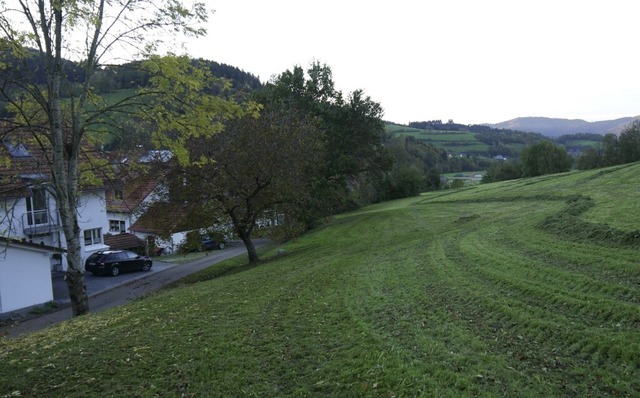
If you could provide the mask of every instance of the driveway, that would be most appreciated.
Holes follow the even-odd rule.
[[[126,303],[139,297],[149,294],[170,283],[230,258],[246,254],[246,247],[240,242],[231,242],[224,250],[208,252],[208,255],[188,263],[179,265],[158,261],[154,258],[153,268],[148,272],[137,272],[122,274],[116,277],[100,276],[85,274],[85,283],[89,297],[89,306],[92,313],[100,312]],[[4,325],[0,326],[0,336],[14,337],[26,333],[36,331],[65,320],[72,318],[72,314],[65,283],[62,277],[58,277],[53,280],[54,290],[54,299],[63,305],[62,309],[37,316],[25,315],[24,319],[19,319]],[[257,249],[272,242],[268,240],[253,240]]]

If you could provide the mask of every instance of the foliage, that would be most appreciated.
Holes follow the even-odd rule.
[[[620,133],[619,137],[613,134],[607,134],[602,139],[602,148],[585,150],[578,159],[577,163],[577,167],[582,170],[597,168],[601,167],[628,163],[635,162],[640,160],[640,121],[637,120],[632,123]]]
[[[601,170],[530,178],[429,193],[422,196],[375,205],[338,217],[331,223],[281,247],[289,253],[258,267],[245,266],[240,258],[217,265],[190,279],[190,283],[100,314],[81,317],[20,338],[0,340],[0,395],[87,397],[92,396],[343,396],[356,397],[447,396],[451,397],[632,396],[640,395],[640,347],[638,343],[640,267],[636,247],[590,237],[579,229],[549,229],[543,225],[546,219],[568,212],[585,227],[605,226],[620,232],[633,232],[640,223],[635,186],[639,185],[640,163]]]
[[[354,205],[359,206],[376,200],[379,195],[368,195],[364,194],[373,186],[378,186],[384,171],[390,170],[391,162],[382,144],[384,132],[384,124],[381,118],[383,111],[379,103],[374,101],[361,90],[357,90],[344,97],[342,93],[335,90],[330,66],[313,62],[306,72],[298,66],[284,72],[272,79],[256,97],[262,103],[274,103],[279,104],[292,112],[301,114],[313,120],[319,130],[326,149],[323,169],[315,176],[314,189],[316,200],[309,204],[306,223],[310,226],[314,224],[318,219],[349,208]],[[364,198],[365,203],[354,203],[354,198]]]
[[[465,183],[464,180],[460,179],[453,179],[455,180],[451,181],[448,187],[452,189],[458,189],[464,187]]]
[[[209,137],[222,131],[227,121],[245,114],[255,115],[259,107],[255,104],[250,102],[242,104],[219,95],[206,94],[210,91],[226,90],[230,88],[229,82],[212,76],[208,69],[199,64],[193,64],[187,56],[177,57],[173,56],[165,57],[151,56],[145,64],[152,74],[149,87],[141,90],[141,94],[149,98],[147,102],[150,106],[145,108],[143,122],[153,125],[151,139],[154,147],[170,150],[176,157],[181,165],[206,163],[210,160],[191,154],[187,145],[190,141]]]
[[[223,220],[229,220],[235,232],[246,245],[251,263],[259,261],[251,240],[252,232],[260,224],[271,224],[284,217],[288,228],[294,228],[299,214],[311,197],[313,179],[317,174],[323,150],[320,136],[315,125],[305,118],[275,105],[268,105],[258,115],[251,113],[225,122],[224,130],[216,135],[202,136],[194,135],[189,138],[185,147],[190,158],[199,160],[190,164],[183,164],[181,169],[174,173],[175,178],[170,193],[172,201],[177,204],[188,203],[190,217],[195,226],[213,225]]]
[[[586,170],[598,168],[604,166],[604,158],[601,149],[591,148],[586,148],[580,155],[576,160],[576,168],[579,170]]]
[[[574,134],[569,134],[563,135],[555,139],[556,143],[562,144],[566,146],[569,145],[573,142],[578,141],[584,141],[601,142],[603,137],[601,134],[587,133],[578,133]]]
[[[394,160],[392,169],[385,176],[382,188],[382,198],[386,200],[415,196],[422,192],[439,188],[439,176],[441,167],[447,160],[446,152],[409,136],[390,139],[385,142],[385,146],[389,154]],[[434,182],[434,173],[437,180]]]
[[[523,176],[520,161],[516,160],[509,160],[496,163],[487,169],[485,174],[482,179],[482,182],[485,183],[495,182],[509,180],[520,178]]]
[[[564,147],[558,146],[549,141],[543,141],[529,146],[524,149],[521,155],[521,164],[523,177],[529,177],[570,171],[573,161],[572,159]]]
[[[52,189],[66,242],[68,264],[66,278],[74,315],[81,315],[89,311],[81,258],[80,229],[77,212],[83,173],[79,161],[89,132],[93,129],[100,130],[112,112],[135,112],[137,97],[106,106],[94,92],[93,83],[97,73],[109,60],[119,56],[118,52],[140,57],[148,55],[164,43],[169,30],[173,36],[199,36],[205,33],[201,25],[208,18],[204,3],[191,1],[189,9],[179,0],[117,2],[101,1],[39,2],[22,1],[14,4],[0,2],[0,72],[3,76],[0,97],[9,104],[12,126],[32,133],[35,138],[42,136],[43,150],[51,150],[48,158]],[[68,73],[67,65],[70,58],[78,60],[75,73]],[[27,67],[33,64],[34,55],[37,66],[31,70]]]
[[[179,254],[185,254],[193,252],[202,251],[202,244],[200,231],[196,230],[194,231],[189,231],[185,236],[184,241],[179,244],[178,250]]]

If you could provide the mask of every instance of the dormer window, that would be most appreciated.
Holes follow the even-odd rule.
[[[14,143],[6,139],[2,141],[9,153],[13,158],[28,158],[32,156],[25,145],[21,143]]]
[[[122,190],[114,190],[114,199],[117,200],[122,200],[124,199],[123,192]]]

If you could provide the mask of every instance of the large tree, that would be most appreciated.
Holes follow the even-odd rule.
[[[521,161],[522,173],[524,177],[528,177],[565,172],[570,170],[573,162],[573,160],[564,147],[556,145],[550,141],[545,140],[526,147],[521,154]]]
[[[89,312],[88,299],[84,282],[77,211],[80,175],[78,161],[87,132],[108,112],[115,109],[127,109],[125,100],[116,106],[106,106],[95,100],[92,85],[95,74],[106,63],[145,57],[180,35],[201,35],[205,33],[201,26],[208,18],[203,2],[192,2],[189,7],[177,0],[0,0],[0,49],[4,54],[11,53],[12,57],[24,58],[35,56],[43,71],[23,70],[16,71],[16,64],[8,65],[0,60],[0,71],[3,75],[2,100],[9,103],[14,117],[9,121],[23,130],[45,132],[43,145],[51,151],[50,163],[53,191],[61,219],[62,228],[66,239],[68,266],[66,276],[74,316]],[[64,70],[65,59],[75,61],[81,78],[71,81]],[[27,72],[43,72],[44,81],[39,85]]]
[[[292,228],[300,212],[312,193],[312,184],[323,154],[321,138],[315,125],[303,116],[277,106],[269,105],[258,114],[252,112],[226,122],[225,130],[214,136],[192,137],[187,144],[190,156],[201,161],[182,168],[176,173],[169,192],[171,201],[179,206],[186,203],[189,209],[186,213],[190,217],[194,228],[211,226],[227,221],[231,223],[234,231],[246,246],[250,263],[255,263],[260,260],[251,239],[254,229],[260,224],[284,219],[287,228]]]
[[[384,133],[383,110],[379,103],[375,102],[360,89],[346,95],[335,89],[331,70],[329,66],[314,61],[306,71],[299,66],[286,71],[272,79],[260,95],[260,101],[277,103],[313,118],[321,132],[326,149],[323,167],[317,176],[314,186],[316,200],[309,203],[309,226],[319,217],[362,205],[379,199],[379,192],[368,188],[372,186],[380,186],[384,172],[390,170],[392,161],[382,143]]]
[[[619,137],[620,157],[622,163],[631,163],[640,160],[640,120],[635,120],[622,131]]]

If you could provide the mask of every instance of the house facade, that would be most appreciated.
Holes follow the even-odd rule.
[[[41,304],[51,300],[53,296],[52,287],[52,271],[67,271],[66,249],[66,242],[50,177],[48,166],[43,160],[42,150],[29,144],[29,139],[17,136],[10,139],[5,136],[0,142],[0,181],[0,300],[0,314],[20,308]],[[78,223],[80,230],[81,257],[83,262],[94,252],[107,249],[103,235],[110,227],[106,210],[106,188],[102,186],[91,186],[84,189],[80,195],[77,208]]]
[[[66,249],[66,242],[55,199],[48,188],[39,183],[30,186],[29,181],[25,181],[26,186],[22,191],[24,195],[0,197],[0,232],[2,237],[57,248],[61,250]],[[105,190],[101,189],[83,193],[80,197],[78,208],[78,224],[81,230],[81,253],[83,261],[94,252],[108,249],[103,240],[104,231],[108,231],[109,227],[105,205]],[[50,271],[65,271],[67,266],[65,256],[61,259],[55,258],[50,261]]]

